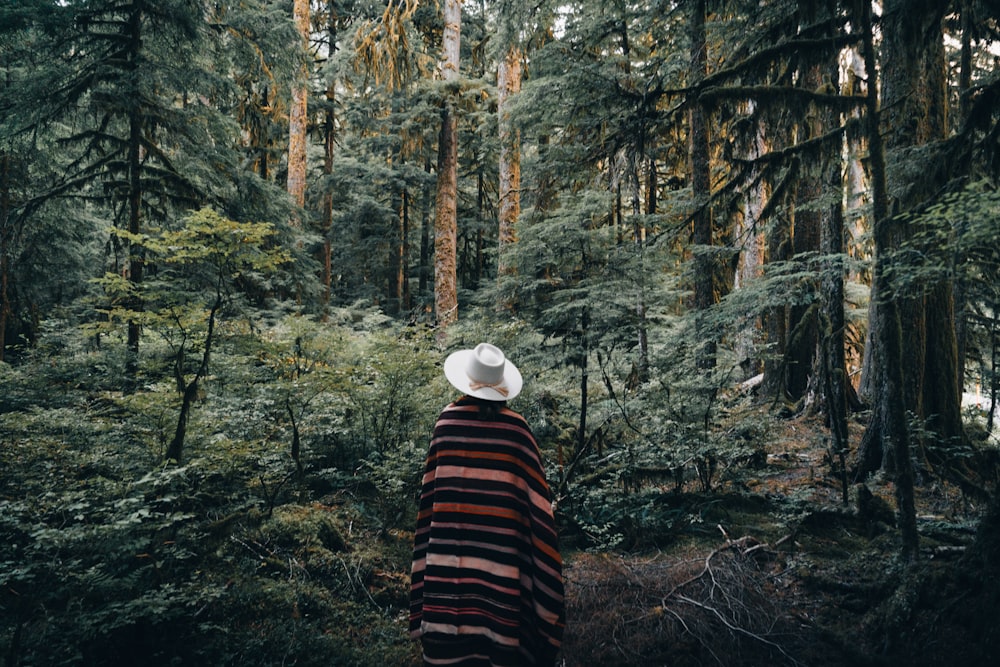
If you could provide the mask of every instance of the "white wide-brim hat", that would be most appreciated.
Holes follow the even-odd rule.
[[[453,386],[467,395],[487,400],[504,401],[512,399],[520,393],[523,385],[522,377],[515,365],[510,362],[499,348],[487,343],[481,343],[473,349],[461,350],[449,355],[444,364],[444,372],[447,379]]]

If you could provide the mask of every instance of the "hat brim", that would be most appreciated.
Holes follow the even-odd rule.
[[[507,390],[506,395],[491,387],[483,387],[471,388],[471,381],[466,372],[470,358],[474,355],[474,350],[468,349],[454,352],[447,357],[444,363],[444,373],[449,383],[464,394],[485,400],[498,401],[504,401],[511,400],[519,394],[523,386],[523,379],[518,369],[509,359],[505,359],[503,381],[499,384]]]

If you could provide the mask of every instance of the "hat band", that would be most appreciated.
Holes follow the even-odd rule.
[[[508,388],[501,386],[504,382],[502,380],[496,383],[489,383],[477,381],[470,378],[469,388],[473,391],[486,388],[493,389],[505,397],[508,395]]]

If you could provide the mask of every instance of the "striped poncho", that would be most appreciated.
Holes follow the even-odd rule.
[[[552,665],[559,647],[564,623],[562,572],[550,496],[536,442],[524,418],[503,406],[495,420],[482,420],[476,400],[466,397],[446,407],[435,426],[424,474],[415,536],[410,613],[411,636],[427,639],[470,638],[493,647],[489,665]]]

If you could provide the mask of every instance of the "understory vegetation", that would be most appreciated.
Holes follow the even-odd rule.
[[[140,370],[141,390],[121,392],[121,339],[55,328],[18,366],[2,366],[0,467],[0,653],[7,664],[414,665],[420,656],[406,631],[411,533],[426,440],[439,409],[454,397],[438,371],[442,355],[433,330],[393,325],[375,312],[344,311],[319,324],[297,314],[222,323],[212,367],[191,410],[183,459],[163,461],[182,405],[168,344],[150,345]],[[1000,588],[982,573],[997,566],[998,551],[973,547],[986,504],[930,477],[918,489],[921,559],[913,566],[899,563],[891,485],[876,478],[845,493],[840,459],[829,452],[823,421],[809,416],[781,417],[749,387],[718,385],[711,401],[702,397],[662,369],[662,386],[629,396],[594,387],[595,437],[581,449],[568,440],[576,394],[564,368],[544,364],[549,349],[513,323],[498,324],[485,315],[453,331],[452,347],[479,338],[489,326],[532,379],[516,403],[538,434],[554,490],[566,566],[568,623],[562,659],[566,665],[858,665],[987,664],[999,641],[993,619]],[[859,413],[851,426],[857,439],[865,416]],[[700,405],[685,422],[684,404]]]

